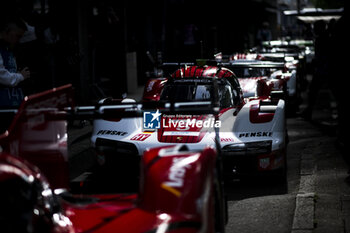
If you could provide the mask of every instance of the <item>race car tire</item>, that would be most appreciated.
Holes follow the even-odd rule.
[[[216,176],[214,177],[216,177],[214,181],[214,189],[215,201],[214,199],[215,205],[214,211],[215,227],[215,232],[218,233],[225,233],[225,227],[228,221],[228,212],[227,199],[225,194],[224,193],[223,186]]]
[[[286,184],[287,182],[287,159],[285,155],[284,158],[285,156],[284,160],[284,164],[283,167],[275,171],[274,170],[275,181],[279,184]]]

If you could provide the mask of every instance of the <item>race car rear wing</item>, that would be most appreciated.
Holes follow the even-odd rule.
[[[220,65],[228,68],[232,67],[233,68],[273,68],[280,69],[284,68],[284,65],[286,65],[282,62],[261,61],[258,62],[254,61],[246,61],[242,60],[244,61],[225,62],[217,63]]]
[[[41,105],[41,103],[36,104],[33,109],[30,105],[28,109],[26,104],[18,109],[4,109],[0,110],[0,114],[5,113],[19,114],[22,112],[35,114],[33,113],[50,112],[65,112],[68,119],[95,119],[109,117],[120,117],[124,118],[131,117],[140,117],[143,115],[143,111],[159,109],[164,113],[199,114],[218,114],[219,110],[219,106],[218,101],[211,100],[213,101],[180,102],[166,102],[162,101],[152,102],[137,102],[129,103],[107,104],[100,104],[93,106],[79,106],[71,107],[55,106],[53,105],[49,106]],[[13,122],[9,128],[13,128],[16,124]],[[17,115],[15,119],[19,118]]]
[[[153,102],[145,102],[123,103],[108,105],[84,106],[78,106],[73,108],[69,107],[65,108],[68,114],[68,117],[74,119],[93,119],[113,117],[122,118],[138,117],[142,117],[144,111],[148,111],[158,109],[162,110],[162,113],[173,114],[179,113],[184,114],[194,114],[198,115],[203,114],[219,114],[219,106],[211,101],[183,102],[171,102],[155,101]]]
[[[196,63],[192,62],[166,62],[162,64],[163,69],[164,68],[169,67],[179,67],[197,65],[203,65],[201,66],[208,65],[214,65],[220,67],[228,67],[226,68],[233,67],[240,67],[261,68],[284,68],[284,62],[262,61],[238,60],[230,62],[220,62],[213,60],[208,60],[202,59]]]
[[[208,114],[218,115],[220,110],[219,106],[217,80],[212,78],[214,88],[213,99],[209,101],[183,102],[163,101],[145,102],[139,102],[111,104],[100,104],[93,106],[74,106],[73,101],[73,90],[71,85],[66,85],[24,98],[24,100],[19,109],[6,109],[0,110],[0,114],[7,114],[9,113],[14,115],[12,122],[6,131],[0,137],[0,146],[3,146],[4,141],[1,139],[15,138],[23,133],[20,132],[24,129],[19,126],[24,123],[26,128],[34,127],[39,127],[44,124],[47,120],[73,120],[77,119],[84,120],[114,117],[115,118],[142,117],[144,111],[149,111],[159,109],[162,113],[171,114],[191,114],[195,115]]]

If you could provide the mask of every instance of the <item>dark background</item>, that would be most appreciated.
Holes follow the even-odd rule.
[[[90,104],[103,97],[110,96],[117,98],[122,94],[132,92],[131,87],[127,83],[127,78],[131,78],[127,71],[127,67],[131,62],[137,70],[137,76],[133,77],[138,86],[142,86],[148,78],[154,67],[146,53],[150,53],[155,61],[190,61],[198,57],[211,58],[217,52],[228,54],[247,51],[258,43],[256,36],[257,32],[262,26],[263,22],[268,22],[274,40],[282,36],[303,37],[303,32],[306,25],[294,18],[284,16],[281,12],[287,9],[299,9],[309,6],[336,8],[344,6],[344,1],[308,0],[251,0],[231,1],[219,0],[213,1],[181,0],[129,1],[95,0],[17,0],[1,2],[0,16],[14,15],[23,19],[30,25],[34,26],[37,40],[21,44],[17,47],[17,61],[19,67],[29,66],[33,77],[25,85],[29,93],[36,92],[71,82],[75,88],[77,100],[80,104]],[[130,61],[126,58],[128,53],[134,55],[135,60]]]

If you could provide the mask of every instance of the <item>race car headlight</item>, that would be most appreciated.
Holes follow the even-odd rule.
[[[308,55],[312,53],[311,49],[308,47],[306,47],[305,50],[305,54]]]
[[[264,154],[269,153],[271,152],[272,142],[271,140],[267,140],[265,141],[250,142],[242,143],[237,143],[228,145],[223,147],[222,152],[226,155],[241,155],[260,154]]]

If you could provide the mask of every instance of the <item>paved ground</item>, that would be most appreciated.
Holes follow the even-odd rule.
[[[267,181],[256,181],[237,184],[230,189],[229,214],[230,218],[227,227],[227,232],[324,232],[349,232],[350,208],[350,186],[346,181],[348,168],[343,159],[341,153],[335,148],[335,137],[324,132],[314,125],[299,118],[288,119],[290,141],[288,148],[288,178],[287,187]]]

